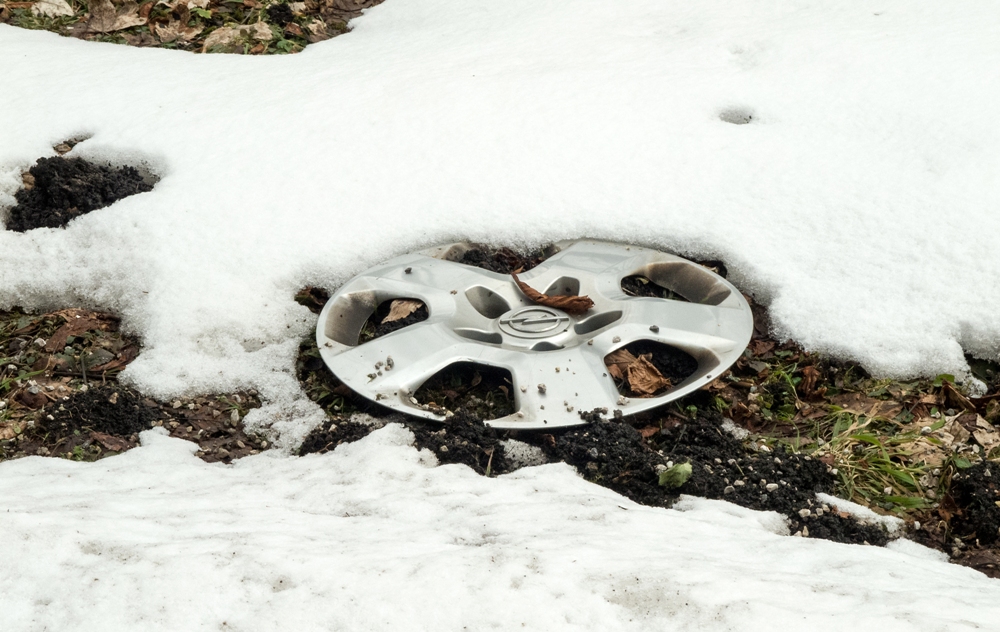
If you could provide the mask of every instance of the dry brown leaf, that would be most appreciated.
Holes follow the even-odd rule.
[[[95,431],[91,433],[92,440],[99,442],[105,449],[116,452],[121,452],[127,450],[130,446],[129,442],[123,439],[107,434]]]
[[[108,0],[99,0],[96,2],[91,2],[89,7],[90,13],[90,17],[88,23],[88,29],[93,32],[104,33],[113,32],[117,18],[117,13],[113,4]]]
[[[315,43],[329,39],[332,37],[327,28],[326,24],[323,20],[316,18],[306,25],[306,28],[309,33],[307,40],[311,43]]]
[[[629,365],[627,375],[630,388],[635,393],[640,395],[651,396],[662,389],[671,385],[671,381],[662,375],[658,369],[649,360],[649,354],[644,354],[638,358],[637,362]]]
[[[957,409],[962,409],[968,411],[974,411],[977,410],[970,400],[957,390],[954,385],[948,382],[944,382],[943,389],[947,403]]]
[[[92,32],[103,33],[108,33],[147,23],[147,18],[139,15],[139,8],[135,1],[127,1],[118,9],[108,0],[101,0],[91,4],[90,9],[91,16],[87,24],[88,30]]]
[[[608,368],[610,374],[619,381],[626,380],[632,393],[639,397],[652,395],[671,384],[670,380],[664,377],[651,361],[651,354],[647,354],[637,357],[624,348],[615,351],[605,357],[605,364]]]
[[[11,426],[7,425],[0,425],[0,440],[8,440],[14,438],[17,434]]]
[[[404,319],[418,310],[424,303],[418,300],[408,299],[394,299],[390,305],[390,309],[389,313],[382,321],[382,323],[388,323]]]
[[[50,17],[69,16],[75,15],[73,10],[66,0],[38,0],[31,8],[32,14]]]
[[[207,52],[214,47],[220,46],[224,47],[229,45],[241,38],[240,27],[235,27],[225,26],[216,29],[208,35],[202,47],[202,52]]]
[[[803,376],[798,388],[804,396],[808,397],[815,393],[816,387],[821,373],[813,366],[807,366],[802,369]]]
[[[622,348],[615,351],[607,355],[604,360],[605,364],[608,368],[610,373],[615,379],[620,381],[625,379],[629,366],[633,364],[637,361],[636,357],[626,349]]]
[[[980,416],[977,416],[976,424],[976,428],[972,431],[972,435],[975,439],[977,443],[983,447],[987,454],[994,448],[1000,445],[1000,435],[995,427]]]
[[[263,42],[269,41],[273,38],[273,34],[270,28],[266,23],[260,21],[251,26],[251,36],[256,40]]]
[[[660,428],[656,426],[648,426],[640,429],[639,430],[640,435],[644,438],[649,438],[656,435],[660,432]]]
[[[184,22],[177,20],[172,20],[165,25],[157,24],[154,28],[156,34],[162,43],[167,43],[175,41],[181,41],[186,42],[191,40],[198,36],[202,31],[204,27],[188,27]]]
[[[90,331],[111,331],[117,327],[117,320],[108,315],[81,309],[72,308],[55,312],[52,314],[59,316],[66,322],[50,337],[45,346],[45,351],[49,353],[56,353],[61,351],[65,348],[68,337],[78,335]]]
[[[563,296],[559,295],[551,296],[543,294],[532,288],[525,283],[520,281],[516,273],[510,274],[519,288],[527,297],[537,304],[561,310],[571,314],[580,314],[584,313],[594,306],[593,301],[587,296]]]

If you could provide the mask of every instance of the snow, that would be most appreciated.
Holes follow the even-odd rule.
[[[82,304],[118,312],[145,346],[123,377],[158,398],[256,387],[268,403],[246,422],[275,432],[283,447],[294,446],[323,415],[302,395],[292,371],[299,340],[311,334],[316,318],[291,299],[307,283],[334,289],[353,274],[394,255],[457,238],[527,246],[575,236],[629,241],[693,256],[725,259],[735,283],[769,305],[778,333],[888,376],[968,372],[962,350],[996,359],[1000,338],[998,229],[1000,46],[991,30],[996,4],[982,0],[743,1],[667,2],[388,0],[354,22],[355,31],[290,57],[201,56],[93,43],[0,26],[0,219],[28,166],[67,138],[87,136],[70,154],[117,164],[140,164],[161,178],[154,190],[77,219],[66,230],[0,231],[0,307],[48,308]],[[324,457],[256,456],[230,467],[205,465],[181,442],[147,432],[142,449],[88,466],[39,457],[0,464],[2,630],[415,629],[738,629],[878,627],[887,630],[1000,629],[1000,587],[979,574],[907,551],[846,546],[783,536],[773,517],[691,498],[672,511],[639,507],[553,463],[486,480],[459,466],[430,467],[433,458],[410,447],[407,432],[392,425]]]
[[[868,508],[848,500],[823,493],[817,493],[817,499],[822,503],[826,503],[841,512],[849,514],[859,521],[866,524],[878,524],[885,528],[890,535],[899,535],[904,526],[904,521],[897,517],[880,515]]]
[[[887,631],[995,629],[1000,618],[1000,584],[969,569],[905,552],[789,537],[781,516],[694,498],[681,499],[678,511],[643,507],[579,478],[566,464],[550,464],[487,480],[461,465],[439,466],[431,452],[414,450],[410,431],[391,423],[357,443],[341,445],[331,454],[292,458],[263,454],[226,466],[204,463],[192,455],[195,445],[148,430],[139,449],[89,465],[36,457],[0,464],[0,531],[6,535],[0,551],[1,629],[8,630],[571,630],[763,630],[801,628],[828,630],[876,626]]]

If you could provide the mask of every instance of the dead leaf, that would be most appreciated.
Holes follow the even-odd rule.
[[[420,308],[424,306],[424,303],[418,300],[408,299],[394,299],[390,305],[390,309],[389,314],[382,320],[382,324],[401,320],[409,316],[415,312]]]
[[[52,313],[65,319],[65,324],[60,327],[46,343],[45,351],[49,353],[56,353],[61,351],[65,348],[69,336],[75,336],[91,331],[112,331],[117,329],[117,320],[108,315],[81,309],[67,309]]]
[[[251,36],[256,40],[263,42],[270,41],[273,37],[273,33],[268,25],[265,22],[259,21],[251,26]]]
[[[91,433],[92,440],[99,442],[105,449],[116,452],[123,452],[131,447],[129,442],[123,439],[107,434],[95,431]]]
[[[519,288],[528,298],[537,304],[561,310],[571,314],[580,314],[584,313],[594,306],[593,301],[587,296],[563,296],[559,295],[551,296],[543,294],[532,288],[525,283],[520,281],[516,273],[510,274]]]
[[[301,37],[305,37],[305,33],[299,25],[293,22],[289,22],[284,28],[284,32],[289,35],[294,36]]]
[[[995,427],[980,416],[977,416],[976,427],[971,434],[987,454],[995,447],[1000,446],[1000,435]]]
[[[750,345],[752,354],[756,356],[762,356],[772,351],[777,344],[773,341],[761,340],[753,340]]]
[[[112,32],[117,18],[117,13],[113,4],[108,0],[99,0],[96,2],[91,2],[89,7],[90,11],[90,17],[88,21],[88,29],[93,32],[104,33]]]
[[[48,17],[70,16],[74,15],[74,11],[66,0],[38,0],[31,8],[31,12],[35,15],[40,15]]]
[[[17,434],[11,426],[7,425],[0,425],[0,441],[13,439]]]
[[[49,400],[42,392],[33,393],[29,390],[22,390],[14,399],[29,409],[39,409],[46,405]]]
[[[315,43],[329,39],[332,37],[327,28],[326,23],[322,20],[317,18],[305,26],[309,34],[306,39],[311,43]]]
[[[193,27],[188,27],[185,22],[178,20],[171,20],[166,25],[158,24],[154,26],[155,33],[162,43],[168,43],[176,41],[188,42],[196,37],[202,32],[203,28],[199,26]]]
[[[819,371],[813,366],[807,366],[802,369],[803,377],[798,387],[804,397],[809,397],[814,394],[816,390],[816,386],[821,375]]]
[[[650,396],[672,384],[670,380],[664,377],[651,361],[651,354],[647,354],[637,357],[627,350],[623,348],[609,354],[605,358],[605,364],[614,378],[620,381],[627,381],[630,389],[637,397]]]
[[[226,47],[240,39],[241,35],[239,26],[233,27],[225,26],[216,29],[208,35],[202,47],[202,53],[207,52],[216,47]]]
[[[919,403],[928,405],[933,406],[937,406],[941,404],[941,400],[939,396],[935,394],[928,394],[918,399]]]
[[[953,407],[958,409],[962,409],[968,411],[976,411],[975,405],[971,401],[955,388],[955,386],[949,382],[944,382],[943,389],[947,403]]]
[[[608,368],[610,373],[615,379],[620,381],[624,380],[627,374],[628,367],[636,362],[637,358],[626,349],[622,348],[615,351],[607,355],[604,360],[605,364]]]
[[[133,1],[126,2],[117,10],[109,0],[100,0],[91,4],[90,10],[91,16],[87,24],[89,31],[100,33],[108,33],[145,24],[147,19],[139,15],[139,6]]]
[[[629,365],[627,375],[630,388],[635,394],[650,396],[671,385],[671,381],[662,375],[655,365],[649,361],[647,353],[638,358],[637,362]]]
[[[640,429],[639,430],[640,435],[644,438],[649,438],[656,435],[660,432],[660,428],[656,426],[648,426]]]

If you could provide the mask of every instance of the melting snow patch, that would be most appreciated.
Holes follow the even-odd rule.
[[[817,498],[820,502],[825,503],[839,510],[852,516],[860,522],[867,524],[875,524],[882,525],[891,536],[895,536],[900,533],[905,524],[903,520],[897,517],[880,515],[868,508],[850,501],[823,493],[818,493]]]
[[[513,469],[517,469],[545,464],[548,460],[541,448],[513,439],[507,439],[500,442],[504,449],[504,453],[510,464]]]

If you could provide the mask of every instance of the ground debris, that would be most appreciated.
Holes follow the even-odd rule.
[[[307,0],[303,2],[289,2],[285,0],[245,0],[239,3],[228,0],[94,0],[89,3],[81,0],[31,0],[0,3],[0,22],[28,29],[42,29],[82,39],[143,47],[158,47],[207,53],[260,54],[287,54],[300,52],[305,46],[346,33],[350,30],[348,22],[370,7],[380,4],[383,0]]]

